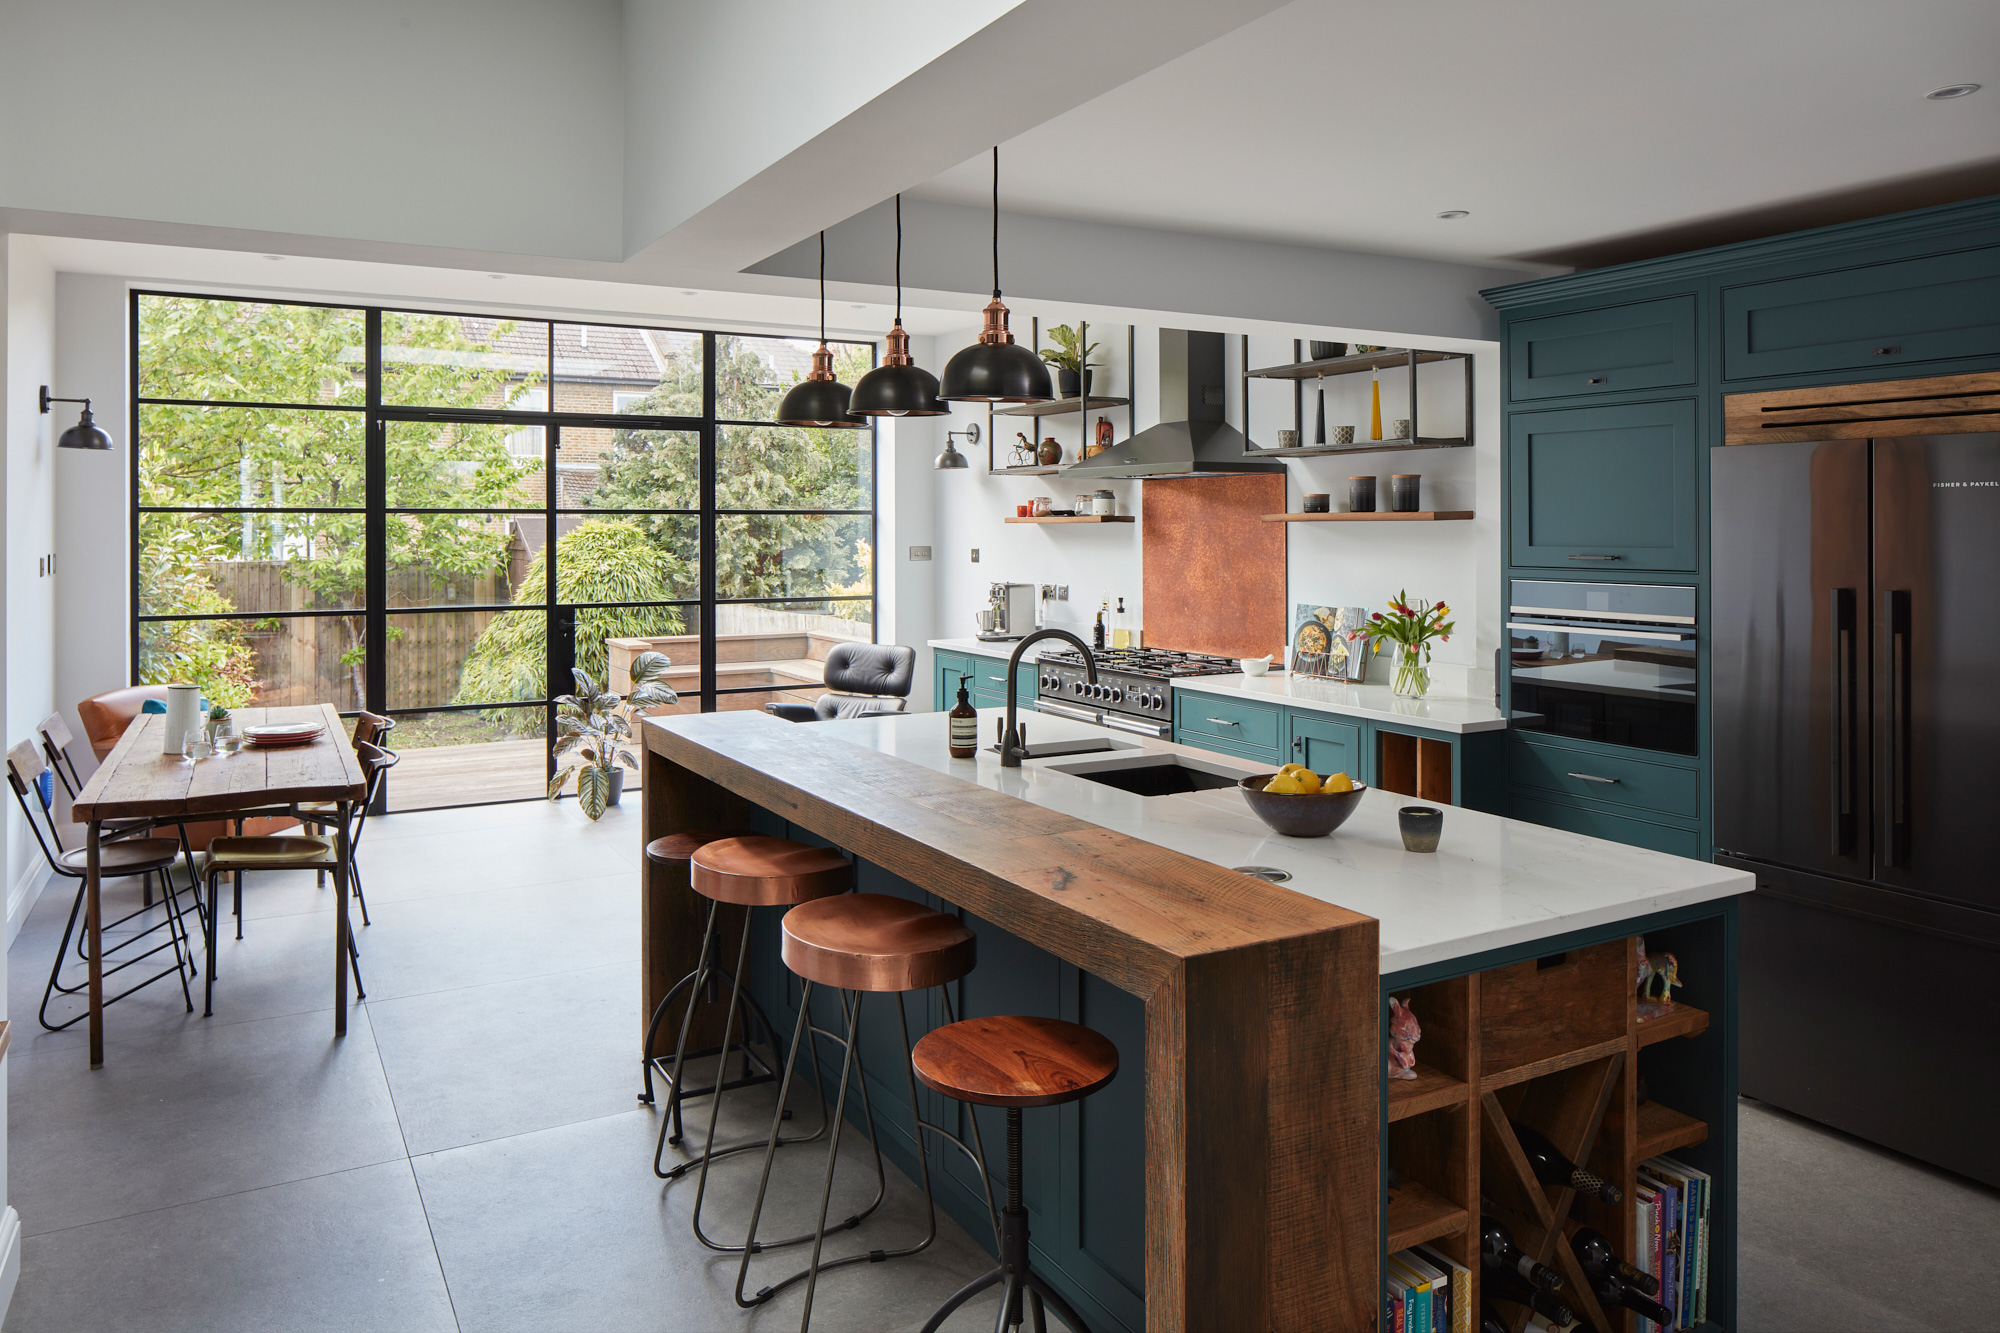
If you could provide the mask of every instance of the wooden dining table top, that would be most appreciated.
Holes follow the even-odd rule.
[[[262,806],[311,801],[359,801],[366,796],[366,779],[336,707],[330,703],[287,707],[235,709],[231,716],[239,729],[258,725],[320,721],[325,729],[311,744],[267,749],[246,746],[233,754],[188,763],[177,754],[164,753],[165,715],[142,713],[132,723],[71,805],[74,821],[224,814]]]

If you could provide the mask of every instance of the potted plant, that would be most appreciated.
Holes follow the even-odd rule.
[[[625,767],[639,766],[624,744],[633,736],[628,711],[678,702],[677,693],[661,682],[671,661],[663,654],[648,650],[634,659],[630,671],[633,687],[628,696],[599,691],[593,678],[582,669],[572,668],[577,693],[557,697],[555,756],[560,766],[547,791],[554,801],[574,773],[579,806],[593,822],[610,806],[621,803]]]
[[[1389,613],[1373,613],[1365,625],[1349,634],[1349,640],[1368,638],[1374,652],[1380,652],[1385,640],[1396,643],[1400,647],[1391,690],[1395,695],[1423,698],[1430,684],[1428,666],[1432,639],[1448,640],[1455,625],[1446,618],[1450,609],[1442,602],[1434,604],[1421,601],[1412,606],[1404,591],[1400,590],[1389,604]]]
[[[1065,399],[1088,395],[1090,382],[1089,358],[1097,349],[1099,344],[1082,345],[1080,332],[1065,323],[1048,329],[1047,336],[1056,347],[1041,349],[1040,357],[1057,369],[1059,395]]]

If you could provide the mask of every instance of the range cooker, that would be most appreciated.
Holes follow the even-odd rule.
[[[1082,656],[1072,648],[1046,653],[1039,659],[1038,711],[1170,740],[1174,729],[1171,680],[1233,673],[1240,670],[1233,659],[1165,649],[1094,649],[1091,655],[1097,670],[1097,682],[1088,681]]]

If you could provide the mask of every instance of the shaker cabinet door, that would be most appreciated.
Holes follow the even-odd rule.
[[[1688,295],[1514,321],[1508,326],[1506,347],[1510,397],[1514,401],[1691,385],[1697,380],[1695,296]]]
[[[1616,572],[1626,570],[1694,571],[1697,567],[1698,537],[1696,405],[1691,399],[1666,402],[1512,414],[1508,434],[1508,499],[1511,561],[1515,566]]]
[[[1339,722],[1317,715],[1293,711],[1290,718],[1291,746],[1290,762],[1300,763],[1322,776],[1343,772],[1356,782],[1366,781],[1362,766],[1361,728],[1357,725]]]

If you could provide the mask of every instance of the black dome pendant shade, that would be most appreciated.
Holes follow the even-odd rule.
[[[823,229],[820,238],[819,304],[820,312],[820,343],[812,358],[812,368],[808,376],[790,389],[780,404],[775,420],[779,425],[824,428],[868,428],[871,424],[867,419],[852,415],[850,409],[850,389],[838,381],[832,369],[832,356],[825,339],[825,297],[824,282],[825,246]]]
[[[896,312],[894,324],[886,336],[887,350],[882,364],[858,379],[848,410],[860,416],[917,417],[947,415],[950,409],[939,400],[939,380],[929,372],[915,365],[909,351],[909,340],[900,320],[900,259],[902,236],[899,193],[895,199],[896,231]]]
[[[997,146],[993,149],[993,298],[984,311],[984,326],[977,342],[955,354],[946,365],[940,397],[947,401],[1031,403],[1052,400],[1054,393],[1047,367],[1036,353],[1016,343],[1008,326],[1009,311],[1001,299],[998,252],[998,171]]]

